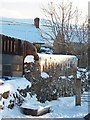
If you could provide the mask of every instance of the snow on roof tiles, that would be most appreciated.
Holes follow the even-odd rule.
[[[5,20],[0,20],[0,34],[2,34],[12,37],[19,39],[26,40],[33,43],[45,43],[45,42],[41,36],[40,29],[37,28],[33,25],[35,24],[31,24],[28,22],[26,23],[22,22],[18,22],[14,20],[13,21],[7,20],[3,19]]]

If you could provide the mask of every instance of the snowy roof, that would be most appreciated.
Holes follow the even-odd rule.
[[[0,34],[6,35],[12,37],[19,39],[28,41],[34,43],[45,43],[45,42],[41,36],[40,29],[35,27],[31,19],[29,22],[29,20],[27,21],[23,20],[23,21],[19,19],[20,20],[16,19],[12,19],[2,18],[4,19],[0,19]]]

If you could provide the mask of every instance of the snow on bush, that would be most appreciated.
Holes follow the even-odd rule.
[[[0,81],[0,85],[4,84],[4,82],[1,78]]]
[[[34,56],[30,55],[26,56],[26,58],[24,60],[25,63],[28,63],[33,62],[34,64]]]
[[[11,85],[9,84],[2,84],[4,85],[0,85],[0,94],[2,94],[6,92],[11,90]]]
[[[62,67],[62,71],[63,70],[65,65],[66,68],[70,68],[71,66],[70,65],[74,66],[73,67],[77,67],[77,62],[78,60],[76,56],[70,55],[59,55],[51,54],[53,55],[49,54],[38,54],[40,59],[41,69],[42,72],[43,70],[43,66],[47,65],[47,69],[49,66],[49,64],[55,64],[53,65],[57,64],[60,65],[61,63]]]
[[[49,75],[45,72],[41,72],[41,77],[47,79],[45,78],[49,78]]]
[[[76,72],[77,64],[77,58],[76,56],[68,55],[58,55],[52,54],[54,55],[48,54],[42,54],[38,53],[39,57],[39,61],[37,63],[37,61],[33,63],[32,62],[31,58],[29,59],[28,60],[29,63],[27,64],[25,64],[25,76],[32,84],[30,91],[31,91],[31,95],[36,94],[37,96],[38,101],[43,102],[45,102],[47,100],[51,101],[51,100],[55,99],[54,100],[61,96],[71,96],[75,94],[75,92],[74,81]],[[25,62],[27,62],[26,60]]]

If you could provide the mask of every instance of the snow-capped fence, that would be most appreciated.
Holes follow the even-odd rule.
[[[77,62],[78,61],[76,57],[77,56],[65,55],[55,55],[43,54],[39,54],[39,61],[34,62],[32,57],[29,58],[27,55],[27,58],[25,60],[25,74],[26,78],[32,82],[31,90],[31,94],[32,93],[38,94],[37,95],[38,100],[44,102],[45,100],[49,100],[56,99],[61,96],[70,96],[75,95],[75,82],[76,78]]]

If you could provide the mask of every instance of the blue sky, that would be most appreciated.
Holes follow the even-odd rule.
[[[41,9],[42,5],[46,6],[45,5],[49,2],[52,1],[57,3],[57,2],[61,0],[0,0],[0,8],[1,8],[0,12],[0,16],[8,17],[17,18],[33,18],[38,17],[43,18],[44,16]],[[83,10],[83,14],[87,14],[88,10],[88,1],[90,1],[90,0],[72,0],[76,7],[77,6],[82,12]]]

